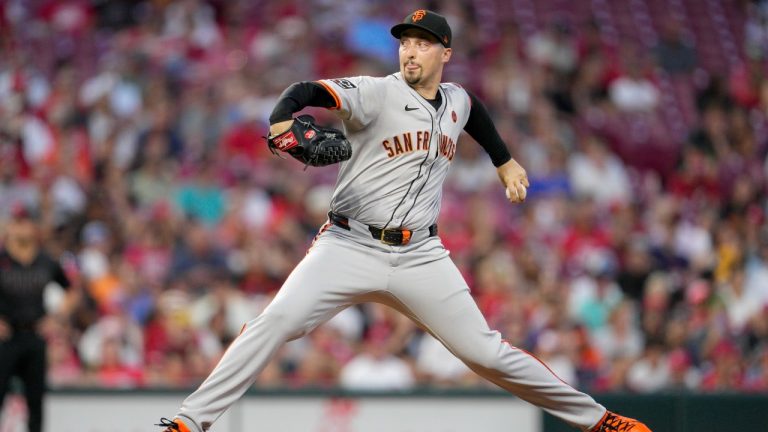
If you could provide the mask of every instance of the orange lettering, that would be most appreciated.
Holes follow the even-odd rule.
[[[391,158],[392,157],[394,156],[394,152],[392,148],[391,149],[390,144],[388,140],[384,140],[382,143],[383,146],[387,152],[387,156]]]
[[[395,151],[398,155],[404,152],[403,148],[399,139],[396,135],[394,138]]]
[[[412,152],[413,150],[411,133],[409,132],[403,134],[403,143],[406,151]]]
[[[448,143],[447,136],[441,134],[439,138],[439,148],[441,153],[445,156],[447,156],[448,148]]]

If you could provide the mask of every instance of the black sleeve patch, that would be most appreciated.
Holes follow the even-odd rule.
[[[332,79],[331,81],[343,89],[352,89],[357,87],[350,81],[346,79]]]

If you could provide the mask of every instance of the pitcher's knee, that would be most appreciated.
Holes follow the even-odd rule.
[[[287,340],[298,337],[304,333],[304,324],[297,321],[292,314],[279,310],[267,308],[256,318],[246,323],[244,331],[245,332],[259,328],[271,333],[280,335]]]
[[[502,367],[501,351],[498,349],[490,349],[485,347],[482,349],[470,350],[464,355],[460,357],[469,367],[475,369],[496,370],[500,370]]]

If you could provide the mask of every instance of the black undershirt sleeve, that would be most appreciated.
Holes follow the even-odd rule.
[[[292,119],[293,114],[309,106],[331,108],[336,107],[336,102],[331,94],[321,85],[315,82],[307,81],[303,81],[292,84],[284,91],[279,98],[269,118],[270,125],[283,121]]]
[[[489,155],[494,166],[498,167],[512,159],[511,155],[506,145],[501,138],[487,110],[480,100],[472,93],[467,90],[472,104],[468,120],[464,128],[467,133],[480,144]]]

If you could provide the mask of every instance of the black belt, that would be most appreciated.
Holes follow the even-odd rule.
[[[373,238],[379,240],[383,243],[389,245],[405,245],[410,242],[413,232],[412,230],[393,228],[383,229],[368,225],[368,228],[371,233]],[[332,212],[328,212],[329,221],[335,225],[350,231],[349,220],[347,217],[339,215]],[[438,232],[437,224],[433,224],[428,228],[429,232],[429,237],[436,236]]]

